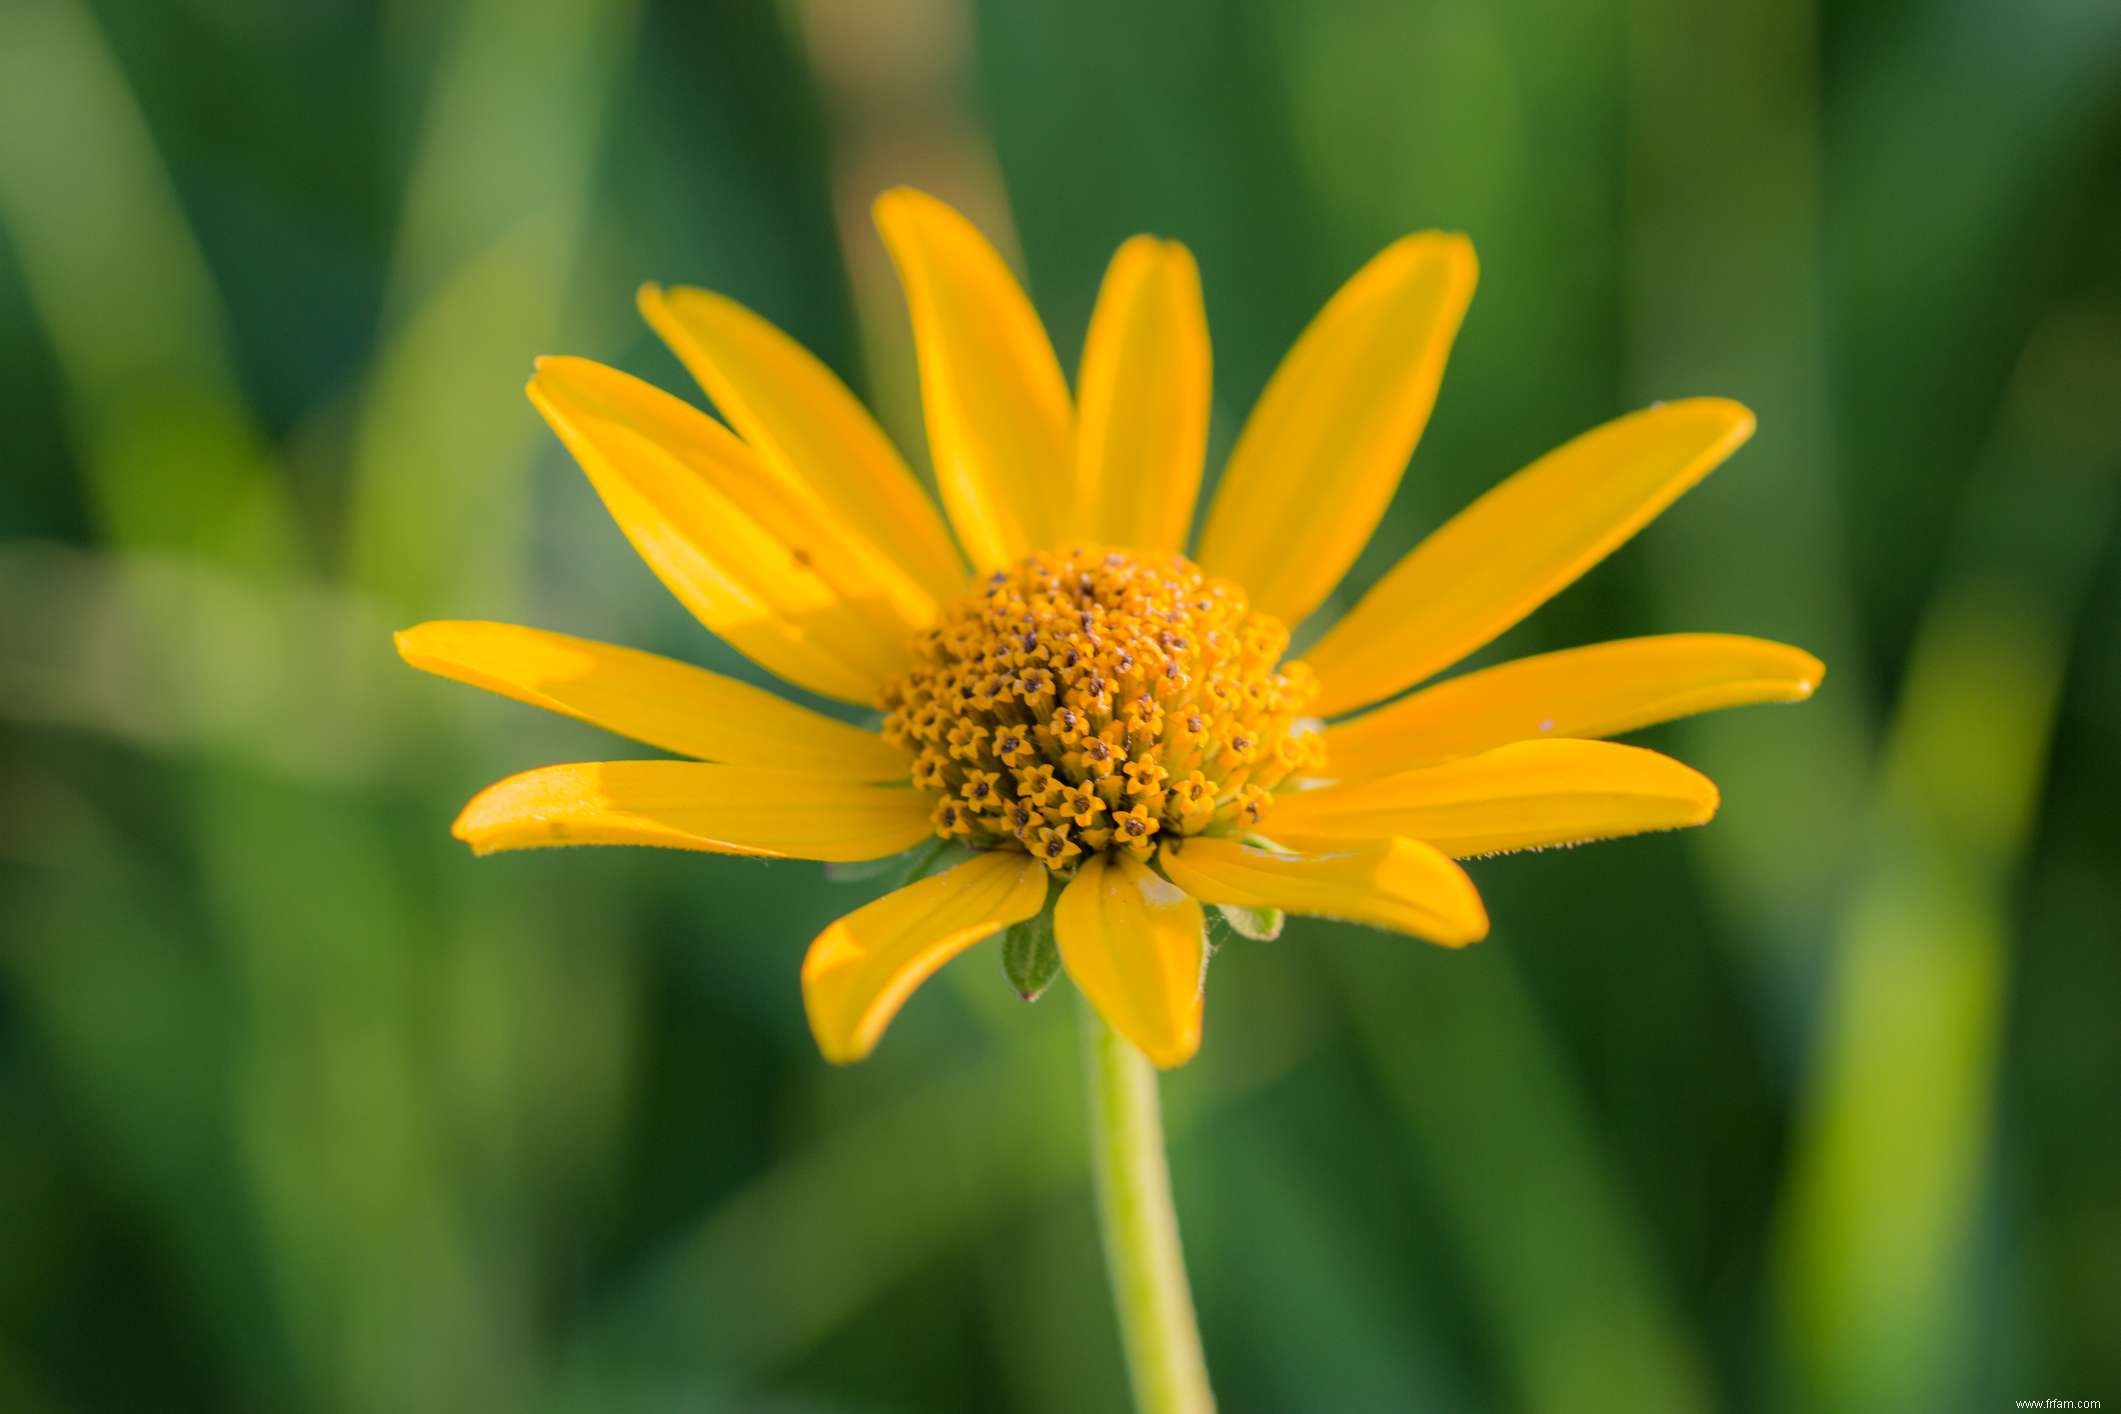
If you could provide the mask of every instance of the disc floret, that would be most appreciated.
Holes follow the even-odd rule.
[[[1315,773],[1323,766],[1321,737],[1304,719],[1318,689],[1307,666],[1280,662],[1290,635],[1277,619],[1250,609],[1242,591],[1177,555],[1145,556],[1080,546],[1036,554],[990,576],[981,588],[916,639],[914,667],[886,694],[884,736],[913,756],[912,783],[935,794],[936,834],[976,848],[1023,848],[1062,873],[1098,852],[1123,850],[1145,859],[1166,839],[1185,835],[1241,833],[1257,827],[1276,788],[1294,772]]]

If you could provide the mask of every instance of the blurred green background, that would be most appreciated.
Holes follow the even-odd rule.
[[[1071,1002],[1017,1003],[982,950],[922,992],[866,1067],[825,1067],[805,1033],[795,969],[813,931],[879,890],[789,865],[623,850],[469,859],[446,825],[478,786],[531,764],[629,753],[600,733],[403,669],[387,631],[427,617],[511,618],[751,673],[661,593],[519,394],[533,354],[582,352],[690,391],[631,312],[642,279],[708,284],[769,313],[865,390],[917,461],[922,446],[902,307],[865,212],[876,189],[911,181],[958,201],[1014,254],[1071,368],[1104,262],[1136,230],[1181,237],[1200,257],[1216,344],[1216,453],[1309,313],[1371,252],[1411,228],[1467,229],[1484,275],[1432,425],[1354,589],[1486,485],[1572,433],[1655,397],[1724,393],[1759,411],[1759,437],[1702,488],[1488,657],[1663,629],[1746,631],[1806,645],[1832,666],[1819,698],[1646,733],[1723,783],[1724,815],[1710,830],[1477,864],[1495,935],[1465,955],[1322,923],[1219,955],[1202,1059],[1167,1080],[1179,1204],[1218,1391],[1234,1410],[1972,1410],[2121,1393],[2121,547],[2121,9],[2108,0],[1562,0],[1481,6],[877,0],[694,4],[597,0],[0,0],[0,1409],[50,1410],[1109,1410],[1125,1392],[1084,1178]]]

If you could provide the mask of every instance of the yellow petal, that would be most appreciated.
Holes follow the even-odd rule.
[[[1461,946],[1486,936],[1489,922],[1477,891],[1461,867],[1428,845],[1404,837],[1351,844],[1341,851],[1283,854],[1220,838],[1194,837],[1160,851],[1164,871],[1172,882],[1202,902],[1347,920],[1403,932],[1449,946]]]
[[[1390,501],[1435,401],[1449,351],[1473,293],[1478,271],[1473,248],[1461,235],[1430,232],[1401,239],[1373,259],[1326,304],[1274,373],[1238,439],[1210,510],[1197,557],[1204,568],[1244,586],[1255,606],[1293,625],[1323,601],[1356,558]]]
[[[849,862],[883,858],[930,838],[933,796],[907,788],[845,782],[741,766],[671,761],[560,764],[526,772],[491,785],[464,808],[452,830],[478,854],[550,846],[586,844],[646,845],[729,854]]]
[[[542,358],[528,389],[531,399],[576,457],[629,540],[666,585],[709,628],[776,674],[823,694],[873,704],[886,683],[903,670],[911,634],[922,625],[893,600],[890,587],[870,575],[850,531],[829,509],[790,494],[739,439],[701,411],[637,379],[585,359]]]
[[[674,753],[712,761],[862,781],[902,781],[908,776],[908,758],[876,735],[800,707],[755,686],[653,654],[542,630],[501,623],[439,621],[422,624],[394,636],[400,655],[412,666],[582,720]]]
[[[834,508],[932,599],[948,603],[964,590],[963,564],[936,508],[874,418],[826,365],[770,322],[728,298],[701,289],[647,286],[638,294],[642,314],[689,369],[739,434],[790,485],[806,488]]]
[[[1715,814],[1719,796],[1712,782],[1691,768],[1654,752],[1607,742],[1554,740],[1521,742],[1439,765],[1278,797],[1262,827],[1276,842],[1303,850],[1326,847],[1332,842],[1400,836],[1421,840],[1458,859],[1703,824]]]
[[[1598,562],[1738,448],[1754,430],[1753,414],[1737,403],[1719,399],[1694,399],[1657,405],[1602,425],[1549,453],[1481,497],[1407,554],[1307,656],[1323,683],[1319,713],[1332,716],[1380,700],[1417,683],[1491,641]]]
[[[1798,648],[1750,637],[1714,634],[1674,634],[1609,642],[1512,661],[1445,681],[1326,729],[1326,774],[1341,780],[1357,780],[1480,752],[1515,741],[1548,738],[1601,738],[1709,710],[1757,703],[1803,701],[1823,678],[1824,664]]]
[[[1196,264],[1181,244],[1138,235],[1121,246],[1108,269],[1088,331],[1078,383],[1075,508],[1067,533],[1112,546],[1171,553],[1184,549],[1202,473],[1210,405],[1210,343]]]
[[[1068,974],[1105,1019],[1158,1066],[1168,1068],[1188,1061],[1200,1044],[1205,946],[1204,919],[1198,902],[1130,856],[1098,856],[1086,863],[1057,900],[1054,919],[1059,950]]]
[[[875,203],[874,216],[905,288],[916,346],[931,456],[946,512],[977,569],[993,569],[1057,542],[1072,480],[1072,418],[1065,381],[1045,331],[1023,290],[993,246],[959,213],[925,193],[901,188],[884,193]]]
[[[866,1059],[908,996],[959,952],[1005,927],[1032,917],[1043,907],[1048,888],[1046,868],[1020,851],[992,851],[873,901],[829,926],[810,946],[801,973],[805,1007],[814,1037],[827,1060],[840,1065]]]

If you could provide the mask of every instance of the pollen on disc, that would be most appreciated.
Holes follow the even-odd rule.
[[[1305,725],[1317,683],[1303,663],[1281,663],[1289,631],[1274,617],[1251,610],[1241,590],[1176,555],[1140,557],[1098,547],[1039,553],[996,573],[915,640],[915,666],[886,694],[884,736],[913,756],[912,781],[937,797],[933,818],[938,836],[981,848],[1021,847],[1060,871],[1089,854],[1123,848],[1145,859],[1164,838],[1201,833],[1239,833],[1258,824],[1276,786],[1293,772],[1315,773],[1323,767],[1322,736]]]

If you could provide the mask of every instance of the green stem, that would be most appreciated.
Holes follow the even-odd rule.
[[[1110,1028],[1085,999],[1080,1008],[1096,1196],[1105,1250],[1136,1407],[1140,1414],[1212,1414],[1214,1406],[1183,1261],[1165,1151],[1156,1070],[1142,1053]]]

